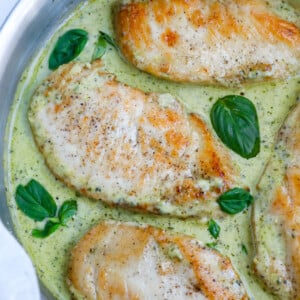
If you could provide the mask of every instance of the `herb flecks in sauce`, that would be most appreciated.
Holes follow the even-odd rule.
[[[247,247],[243,244],[242,243],[241,248],[242,252],[247,255],[248,255],[248,251]]]
[[[19,185],[16,190],[16,194],[15,196],[17,204],[20,210],[27,216],[36,221],[42,221],[48,218],[44,228],[42,230],[38,229],[34,229],[32,232],[32,236],[38,238],[44,238],[48,236],[57,230],[61,226],[66,226],[66,222],[77,213],[77,202],[74,200],[69,200],[64,202],[57,214],[57,206],[53,198],[45,188],[36,180],[32,179],[26,186]]]

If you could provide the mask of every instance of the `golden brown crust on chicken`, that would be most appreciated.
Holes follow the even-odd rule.
[[[72,290],[88,299],[194,299],[248,299],[243,285],[229,259],[212,249],[204,247],[197,241],[187,236],[168,233],[160,229],[149,226],[139,226],[127,223],[104,222],[95,227],[82,238],[72,251],[68,278]]]
[[[221,213],[215,200],[222,193],[233,186],[236,175],[227,152],[215,139],[203,120],[198,115],[187,113],[182,105],[170,94],[148,94],[116,81],[112,75],[104,72],[98,64],[86,65],[77,63],[62,66],[45,81],[34,95],[29,112],[29,118],[35,139],[50,169],[61,179],[84,195],[96,199],[100,199],[110,204],[123,206],[144,211],[181,216],[207,216]]]
[[[262,279],[268,288],[282,299],[300,299],[300,202],[300,104],[297,104],[285,122],[280,132],[273,156],[269,163],[259,184],[259,192],[256,198],[253,219],[255,231],[256,247],[257,251],[255,259],[255,269],[257,273]]]
[[[281,18],[270,9],[270,2],[262,0],[232,0],[224,1],[216,0],[212,1],[204,0],[151,0],[153,1],[135,2],[123,5],[115,15],[115,26],[118,40],[122,53],[129,61],[142,70],[157,76],[180,82],[219,83],[227,85],[249,81],[283,78],[300,71],[300,30],[296,25]]]

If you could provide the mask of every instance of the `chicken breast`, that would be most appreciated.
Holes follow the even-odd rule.
[[[280,4],[282,11],[289,9],[291,14],[299,13],[295,9],[276,0],[271,1],[259,0],[229,0],[225,1],[217,0],[153,0],[151,1],[133,1],[120,7],[115,16],[115,25],[118,43],[125,58],[138,68],[154,75],[174,81],[230,85],[253,81],[260,81],[270,79],[281,79],[300,71],[300,29],[294,24],[281,18],[277,13],[276,4]],[[270,9],[274,1],[274,9]]]
[[[93,65],[73,63],[61,67],[51,75],[38,89],[33,97],[29,112],[29,118],[36,142],[44,156],[49,167],[54,173],[59,178],[82,194],[95,199],[100,199],[110,204],[119,205],[151,212],[181,216],[208,216],[221,213],[215,200],[219,195],[231,187],[236,179],[228,153],[217,143],[203,120],[197,114],[188,114],[177,100],[169,94],[148,94],[116,81],[113,75],[104,73],[98,62]]]
[[[259,192],[256,198],[253,219],[255,234],[256,247],[255,266],[255,271],[274,294],[278,295],[282,299],[300,299],[300,104],[298,104],[291,113],[280,131],[274,153],[261,179],[258,187]]]
[[[105,222],[95,227],[84,236],[75,247],[72,252],[69,270],[69,283],[74,293],[82,296],[86,299],[161,299],[181,299],[248,299],[246,292],[240,279],[228,258],[223,256],[217,251],[203,246],[196,240],[187,236],[171,234],[150,226],[138,226],[133,224]]]

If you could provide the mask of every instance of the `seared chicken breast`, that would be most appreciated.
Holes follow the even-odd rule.
[[[251,81],[260,81],[270,79],[281,79],[300,71],[300,29],[294,24],[280,17],[271,6],[270,1],[260,0],[174,0],[153,0],[128,3],[118,9],[115,18],[115,25],[118,43],[125,58],[138,68],[159,77],[165,78],[173,81],[231,85]],[[291,14],[295,8],[289,7]],[[271,3],[280,1],[274,0]]]
[[[84,236],[75,247],[72,252],[69,270],[68,281],[74,293],[86,299],[171,299],[175,300],[190,299],[248,299],[246,292],[240,279],[228,258],[223,256],[217,251],[203,246],[196,240],[187,236],[176,234],[170,234],[160,229],[149,226],[138,226],[133,224],[105,222],[95,227]]]
[[[259,192],[256,198],[253,218],[256,246],[255,268],[256,272],[273,293],[279,296],[280,299],[300,299],[300,104],[298,104],[291,113],[280,131],[274,153],[261,179],[258,187]]]
[[[219,214],[220,210],[215,200],[222,193],[233,186],[235,179],[234,170],[231,165],[229,155],[216,141],[204,122],[198,115],[187,113],[182,105],[170,94],[148,94],[116,81],[113,75],[105,73],[97,63],[92,65],[73,63],[61,67],[51,75],[38,89],[33,97],[29,112],[29,118],[36,142],[44,156],[49,167],[59,178],[82,194],[95,199],[100,199],[108,203],[147,211],[180,216],[208,216],[214,213]]]

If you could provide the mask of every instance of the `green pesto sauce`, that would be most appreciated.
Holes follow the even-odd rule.
[[[17,235],[32,259],[41,280],[56,299],[70,299],[66,279],[66,274],[70,250],[89,228],[103,220],[110,219],[146,223],[194,236],[205,244],[214,242],[207,229],[207,225],[195,219],[181,220],[174,218],[134,213],[124,210],[105,207],[100,201],[94,201],[77,195],[54,177],[45,164],[43,158],[34,142],[27,118],[27,109],[34,90],[50,72],[47,66],[49,55],[58,37],[64,32],[73,28],[80,28],[89,32],[88,44],[77,60],[86,62],[91,60],[95,44],[100,30],[114,36],[112,23],[111,10],[116,1],[91,0],[79,6],[75,12],[60,26],[52,37],[31,62],[21,78],[11,111],[7,129],[7,145],[5,158],[7,194],[8,203]],[[210,126],[209,115],[210,108],[218,98],[230,94],[240,94],[252,100],[256,106],[259,117],[262,143],[260,154],[255,158],[246,160],[231,152],[234,163],[241,171],[240,186],[250,186],[253,194],[255,186],[270,155],[276,134],[284,119],[300,92],[300,77],[283,82],[251,85],[237,89],[222,88],[173,83],[159,79],[141,72],[124,61],[115,50],[110,49],[103,58],[106,69],[117,76],[118,80],[143,90],[174,94],[192,111],[199,113]],[[30,236],[33,228],[42,228],[43,224],[33,221],[17,210],[14,195],[17,184],[26,184],[31,178],[35,178],[44,185],[60,205],[67,199],[78,199],[78,212],[75,218],[68,223],[68,227],[63,227],[46,239],[37,239]],[[265,292],[251,272],[253,249],[251,242],[251,234],[250,211],[246,211],[235,216],[229,216],[216,220],[221,227],[221,231],[216,248],[222,253],[230,257],[246,287],[249,294],[255,300],[274,299]],[[285,8],[283,12],[289,15],[289,11]]]

